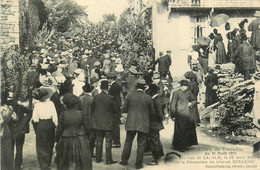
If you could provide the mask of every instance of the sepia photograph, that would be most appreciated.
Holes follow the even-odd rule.
[[[260,170],[260,0],[0,0],[1,26],[0,43],[1,61],[0,152],[0,170],[132,170],[136,169],[161,170]]]

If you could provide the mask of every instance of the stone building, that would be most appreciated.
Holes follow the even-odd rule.
[[[192,45],[196,44],[197,38],[201,36],[208,36],[212,32],[213,28],[210,27],[210,18],[221,13],[227,14],[230,18],[228,21],[231,26],[231,30],[234,28],[239,28],[238,25],[243,19],[247,18],[248,22],[245,26],[246,30],[249,23],[254,19],[255,19],[253,15],[256,10],[260,10],[260,0],[161,0],[162,1],[157,0],[153,5],[153,11],[152,15],[153,25],[153,41],[157,56],[160,51],[172,50],[172,64],[171,71],[174,76],[181,76],[188,68],[187,57],[190,52]],[[224,38],[223,42],[227,46],[226,32],[223,25],[217,28]],[[250,36],[251,32],[248,32],[248,36]]]
[[[25,47],[29,47],[32,45],[33,39],[36,34],[46,20],[47,18],[47,14],[45,10],[44,3],[40,0],[1,0],[1,48],[5,48],[13,44],[18,44],[21,50]]]

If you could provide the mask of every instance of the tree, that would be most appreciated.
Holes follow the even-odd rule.
[[[114,13],[112,14],[104,14],[103,16],[103,20],[105,23],[108,22],[116,22],[117,19]]]
[[[48,14],[48,24],[51,29],[55,29],[59,32],[64,32],[68,31],[71,27],[78,26],[82,27],[82,23],[79,21],[79,17],[80,17],[83,15],[87,15],[85,11],[86,7],[81,6],[74,2],[69,0],[49,0],[46,2],[46,6]]]

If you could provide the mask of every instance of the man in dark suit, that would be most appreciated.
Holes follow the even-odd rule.
[[[114,97],[114,101],[116,105],[118,111],[120,111],[116,116],[115,114],[114,121],[113,139],[113,143],[112,147],[116,148],[120,148],[121,147],[120,138],[120,129],[121,105],[122,105],[121,98],[123,96],[122,92],[122,88],[120,84],[122,84],[121,81],[121,79],[116,77],[116,74],[110,74],[112,75],[108,75],[108,79],[112,81],[109,89],[108,94],[113,96]]]
[[[8,123],[8,125],[11,131],[12,137],[12,151],[16,145],[15,165],[15,170],[20,170],[22,166],[23,162],[23,147],[25,139],[25,134],[28,133],[29,133],[29,122],[32,116],[32,110],[22,105],[18,104],[16,103],[18,102],[13,102],[12,106],[15,113],[11,120]],[[13,150],[12,153],[14,153]]]
[[[152,93],[150,93],[153,99],[153,102],[155,111],[155,115],[152,115],[150,121],[150,127],[149,136],[150,140],[149,141],[152,153],[153,159],[153,160],[146,164],[149,165],[157,165],[158,163],[158,159],[162,156],[164,155],[163,148],[160,139],[160,130],[164,129],[163,122],[162,124],[164,113],[163,115],[164,105],[163,98],[159,96],[160,89],[157,85],[153,84],[151,84],[149,88],[151,92]]]
[[[96,133],[97,140],[96,147],[96,162],[99,163],[102,161],[102,149],[104,137],[106,140],[106,164],[113,164],[117,162],[118,161],[113,160],[112,157],[112,141],[114,125],[113,126],[114,120],[114,116],[118,114],[118,111],[114,101],[114,97],[108,94],[108,82],[107,80],[103,80],[102,82],[101,80],[101,88],[102,92],[94,97],[93,102],[92,113],[93,111],[93,128],[95,129]]]
[[[87,81],[84,86],[82,88],[84,92],[84,95],[80,97],[81,103],[81,108],[82,112],[86,115],[87,123],[87,135],[90,145],[90,150],[93,158],[93,154],[95,143],[96,137],[95,132],[93,128],[93,115],[91,111],[91,107],[93,102],[93,97],[91,93],[91,87]]]
[[[158,70],[160,74],[160,78],[163,79],[167,76],[167,73],[170,79],[171,79],[170,73],[169,72],[169,68],[171,64],[171,57],[168,52],[166,55],[162,56],[155,61],[155,65],[156,64],[158,63],[159,67],[158,65]]]
[[[143,79],[138,79],[137,82],[137,87],[136,85],[137,90],[133,92],[126,97],[126,99],[125,103],[123,107],[123,113],[128,113],[125,128],[127,132],[126,137],[125,143],[122,155],[120,164],[126,166],[128,162],[131,153],[132,143],[134,139],[136,134],[138,133],[137,141],[138,143],[136,162],[135,165],[137,169],[143,168],[143,165],[142,165],[145,147],[147,137],[149,133],[150,125],[150,117],[155,114],[152,98],[148,95],[144,93],[145,85],[145,80]]]
[[[238,48],[235,53],[235,56],[237,56],[237,62],[240,62],[241,64],[244,77],[244,79],[245,81],[251,79],[251,75],[250,74],[254,73],[256,69],[256,64],[255,53],[252,45],[248,43],[246,34],[242,34],[240,37],[243,42],[242,43]]]

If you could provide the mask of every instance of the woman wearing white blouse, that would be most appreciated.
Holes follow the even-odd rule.
[[[38,96],[39,102],[35,104],[34,108],[33,113],[32,119],[35,125],[36,139],[36,148],[37,156],[40,167],[41,170],[45,170],[50,169],[51,162],[55,140],[55,127],[57,126],[58,122],[57,113],[54,104],[50,99],[53,93],[51,89],[47,88],[40,88],[38,91]]]

